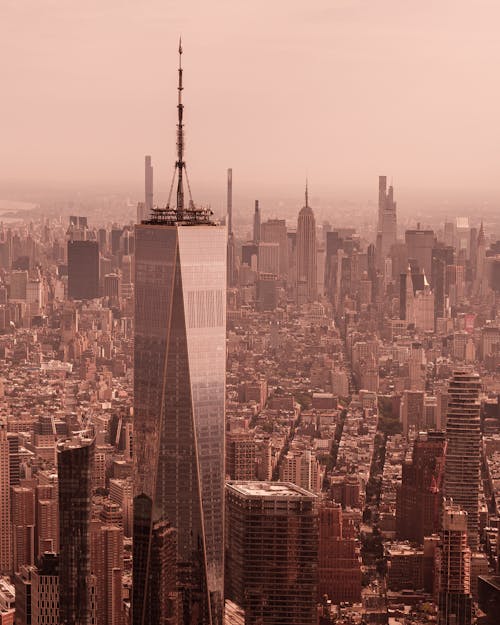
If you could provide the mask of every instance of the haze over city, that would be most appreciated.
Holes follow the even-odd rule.
[[[317,0],[307,3],[291,0],[240,2],[178,2],[154,0],[140,4],[119,0],[59,1],[3,0],[0,33],[2,102],[0,106],[0,198],[15,199],[33,189],[70,197],[72,192],[104,191],[138,195],[142,188],[142,155],[151,153],[155,167],[155,191],[161,199],[168,189],[174,161],[173,141],[176,110],[171,87],[175,80],[175,65],[170,61],[180,34],[185,42],[187,157],[195,197],[221,211],[224,204],[224,171],[229,166],[234,167],[236,211],[259,196],[275,206],[284,198],[301,202],[305,177],[309,175],[312,197],[319,203],[350,200],[362,207],[374,198],[374,177],[385,171],[397,186],[401,212],[426,204],[448,211],[495,207],[497,200],[500,90],[498,86],[500,5],[495,0],[423,2],[392,0]]]
[[[0,625],[500,625],[500,252],[498,86],[500,8],[493,2],[381,0],[211,2],[3,0],[0,17],[0,346]]]

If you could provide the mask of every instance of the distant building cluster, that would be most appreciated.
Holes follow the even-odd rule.
[[[366,232],[316,221],[306,183],[305,201],[292,228],[283,218],[264,219],[259,201],[249,210],[253,232],[240,238],[233,221],[233,171],[228,170],[226,223],[219,223],[208,208],[199,208],[192,198],[185,164],[182,49],[179,44],[177,157],[167,205],[154,204],[152,157],[145,158],[145,196],[137,208],[137,223],[93,225],[82,215],[0,224],[0,625],[404,625],[500,623],[500,242],[476,216],[401,231],[392,185],[379,176],[378,211]]]

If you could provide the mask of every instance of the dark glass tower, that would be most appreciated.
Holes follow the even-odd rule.
[[[59,495],[60,546],[59,565],[60,576],[59,591],[59,612],[61,625],[90,625],[92,620],[92,611],[90,591],[90,545],[91,485],[94,460],[94,439],[79,436],[58,443],[57,450]]]
[[[96,298],[99,296],[99,250],[97,241],[85,241],[76,240],[72,241],[68,241],[68,295],[70,299],[85,300]]]
[[[223,538],[226,261],[227,232],[225,227],[214,225],[207,210],[196,209],[191,198],[188,209],[184,205],[183,177],[186,171],[183,158],[182,89],[182,70],[179,66],[179,115],[176,172],[178,181],[175,207],[153,209],[150,219],[136,226],[135,239],[134,461],[133,625],[150,625],[165,622],[165,615],[158,613],[156,592],[159,569],[165,565],[155,546],[155,536],[165,521],[176,529],[176,549],[177,587],[180,593],[180,623],[188,625],[221,625],[223,598]]]

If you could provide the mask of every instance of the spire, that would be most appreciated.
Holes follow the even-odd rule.
[[[484,245],[485,243],[485,237],[484,230],[483,221],[481,221],[481,224],[477,239],[477,245]]]
[[[305,194],[305,207],[309,208],[308,199],[308,180],[306,176]]]
[[[171,181],[166,208],[153,207],[151,218],[148,223],[172,225],[213,224],[212,217],[213,213],[209,207],[198,208],[194,205],[184,155],[184,126],[183,117],[184,107],[182,99],[183,85],[183,78],[182,57],[183,51],[181,38],[179,39],[178,52],[179,63],[178,68],[178,84],[177,88],[178,94],[177,111],[178,115],[177,126],[177,139],[176,144],[177,156]],[[172,207],[171,203],[172,195],[176,176],[177,176],[176,201]],[[185,206],[184,187],[184,178],[186,183],[189,196],[189,205]]]
[[[182,64],[182,42],[180,37],[178,50],[179,56],[178,81],[178,103],[177,107],[178,111],[177,136],[177,157],[176,166],[178,178],[176,209],[181,212],[184,208],[183,168],[185,168],[184,155],[184,143],[183,120],[183,111],[182,94],[183,88],[182,79],[183,75]]]

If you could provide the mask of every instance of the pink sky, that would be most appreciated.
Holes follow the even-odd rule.
[[[187,159],[195,197],[224,185],[225,168],[233,166],[236,185],[253,197],[255,189],[273,189],[275,193],[301,196],[305,174],[320,194],[344,192],[364,198],[376,188],[376,176],[381,172],[393,177],[397,189],[461,190],[481,198],[496,197],[499,184],[500,116],[500,3],[496,0],[251,0],[176,1],[164,0],[2,0],[0,10],[0,182],[123,185],[133,189],[142,185],[142,155],[152,154],[157,189],[166,190],[175,156],[176,52],[178,35],[182,34],[184,46]]]

